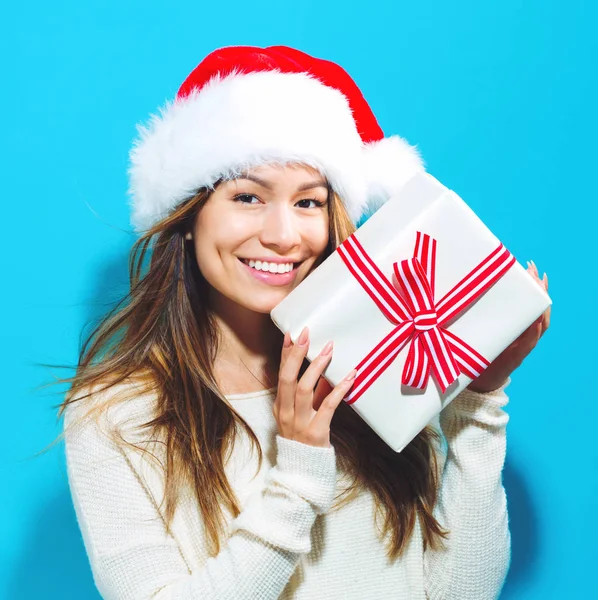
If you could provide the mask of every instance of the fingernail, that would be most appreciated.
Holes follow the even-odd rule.
[[[527,261],[527,268],[529,269],[531,266],[530,261]]]
[[[289,332],[286,332],[284,336],[283,347],[287,348],[291,346],[291,340]]]
[[[304,346],[307,341],[308,337],[308,328],[304,327],[297,341],[298,345]]]
[[[324,347],[321,352],[321,356],[326,356],[330,355],[333,347],[333,341],[329,341]]]
[[[349,382],[354,380],[357,374],[357,370],[354,369],[345,379],[345,381]]]
[[[548,278],[546,273],[544,273],[543,279],[545,282],[545,286],[547,290],[548,287]]]

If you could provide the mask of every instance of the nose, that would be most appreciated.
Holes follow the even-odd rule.
[[[260,242],[266,247],[272,248],[281,253],[287,252],[300,244],[301,238],[300,232],[297,221],[293,213],[292,208],[284,203],[272,203],[265,214],[260,235]]]

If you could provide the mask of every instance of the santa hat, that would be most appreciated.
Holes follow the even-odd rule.
[[[417,171],[423,170],[423,163],[416,149],[398,136],[385,137],[372,111],[354,81],[339,65],[284,46],[260,47],[223,47],[208,55],[185,80],[174,99],[167,102],[146,126],[138,126],[139,135],[130,153],[130,201],[132,212],[131,223],[137,232],[144,231],[169,214],[178,204],[194,195],[200,187],[210,187],[220,179],[238,176],[246,169],[267,163],[276,164],[303,163],[318,169],[339,195],[354,223],[386,201]]]

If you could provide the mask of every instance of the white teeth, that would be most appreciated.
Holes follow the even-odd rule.
[[[262,261],[250,259],[245,261],[251,268],[265,272],[276,273],[281,274],[289,272],[293,269],[293,263],[278,263]]]

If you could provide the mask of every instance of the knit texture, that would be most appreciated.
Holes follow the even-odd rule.
[[[115,426],[138,443],[145,442],[133,425],[150,420],[153,397],[142,394],[65,435],[68,478],[74,506],[96,586],[104,599],[206,600],[306,599],[490,600],[498,597],[510,562],[510,544],[506,500],[501,476],[506,452],[507,397],[504,390],[510,380],[501,388],[485,395],[465,390],[431,423],[441,430],[444,442],[440,457],[443,472],[436,518],[451,531],[444,550],[423,552],[421,531],[418,524],[402,557],[390,563],[374,524],[374,502],[371,493],[365,491],[349,504],[330,510],[343,478],[337,471],[334,448],[313,447],[279,436],[271,409],[274,396],[273,390],[227,397],[231,405],[247,421],[257,435],[264,454],[263,468],[257,472],[257,459],[245,438],[241,437],[226,471],[243,509],[237,518],[228,517],[229,536],[218,555],[209,557],[201,515],[190,491],[183,495],[168,535],[160,505],[165,490],[161,467],[142,453],[115,443],[104,433]],[[66,408],[65,427],[85,411],[83,401]]]

